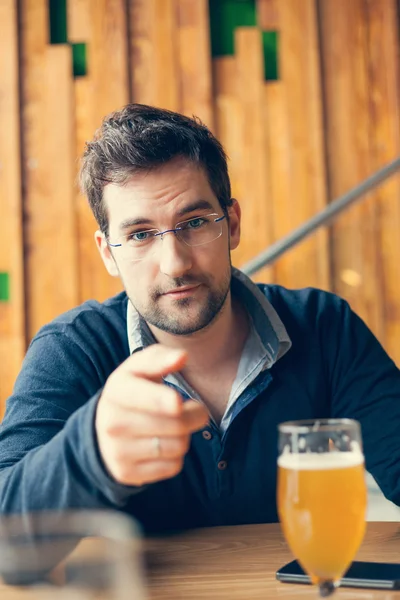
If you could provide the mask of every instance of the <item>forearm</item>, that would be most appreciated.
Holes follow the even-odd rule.
[[[88,509],[118,507],[123,506],[132,493],[137,493],[136,489],[121,485],[111,479],[102,466],[96,445],[93,423],[97,398],[92,398],[89,402],[76,411],[66,422],[64,428],[47,442],[27,452],[24,457],[13,464],[4,468],[0,473],[0,513],[25,513],[39,510]]]

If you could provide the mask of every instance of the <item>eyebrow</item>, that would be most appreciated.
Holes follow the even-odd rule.
[[[202,200],[197,200],[179,210],[177,214],[177,217],[182,217],[191,212],[193,212],[199,210],[208,210],[215,211],[215,209],[210,202],[200,199]]]
[[[179,210],[177,214],[177,219],[181,218],[190,213],[199,210],[208,210],[212,211],[212,212],[216,210],[211,203],[205,200],[201,199],[189,204]],[[135,218],[129,218],[121,222],[118,229],[122,232],[134,226],[139,225],[144,225],[154,227],[153,221],[150,219],[142,217]]]

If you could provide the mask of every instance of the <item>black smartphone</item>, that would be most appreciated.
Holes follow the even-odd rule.
[[[368,588],[381,589],[400,589],[400,564],[394,563],[368,562],[354,561],[341,580],[341,586],[346,587]],[[312,583],[309,577],[303,570],[297,561],[295,560],[287,564],[277,571],[276,576],[279,581],[287,583]]]

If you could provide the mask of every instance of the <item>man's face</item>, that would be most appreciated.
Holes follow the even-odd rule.
[[[121,247],[109,248],[101,233],[96,231],[96,241],[105,264],[110,274],[120,276],[130,299],[136,309],[148,323],[161,330],[176,335],[186,335],[201,330],[212,322],[219,313],[229,293],[231,275],[230,248],[234,249],[238,245],[240,236],[240,206],[235,202],[229,210],[230,221],[222,220],[222,236],[201,246],[188,246],[171,233],[157,237],[152,242],[154,250],[142,260],[136,261],[122,257]],[[223,212],[217,199],[211,189],[204,171],[191,163],[181,159],[176,159],[155,170],[135,176],[124,186],[109,183],[104,190],[104,200],[109,218],[109,242],[119,241],[121,236],[155,228],[161,231],[173,229],[178,222],[215,213],[222,217]]]

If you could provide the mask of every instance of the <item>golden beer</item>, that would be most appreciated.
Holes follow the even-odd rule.
[[[278,511],[284,534],[293,553],[314,583],[340,580],[354,558],[364,536],[367,495],[362,451],[351,452],[297,453],[283,453],[278,460]]]

